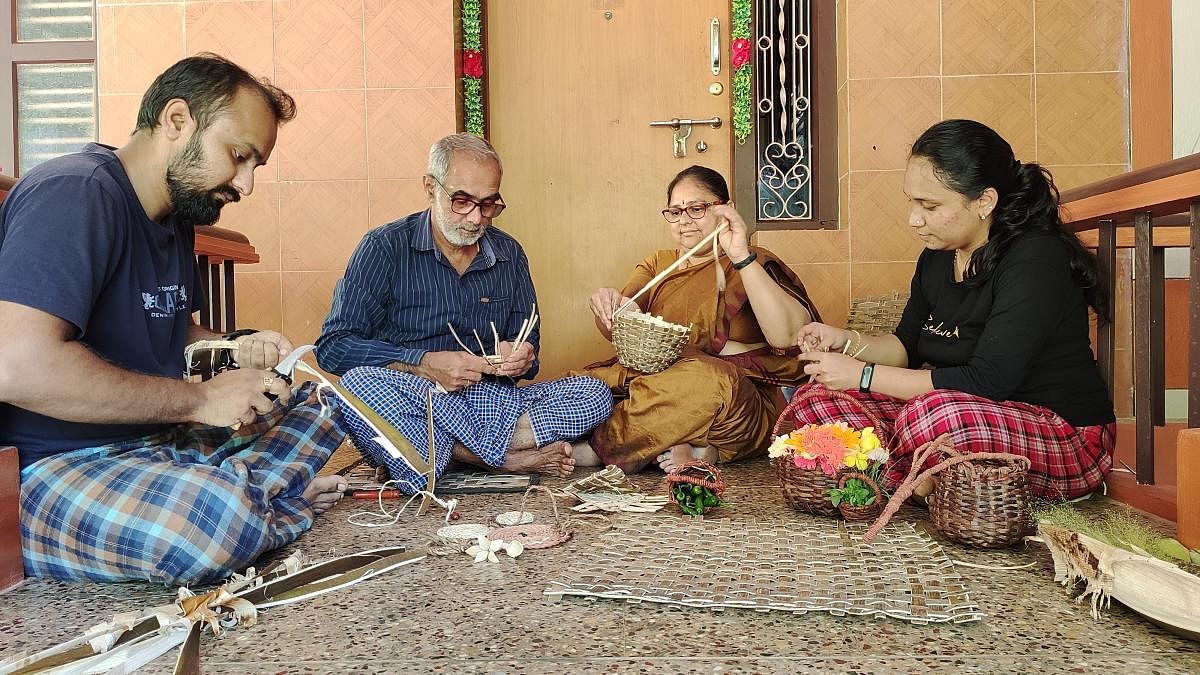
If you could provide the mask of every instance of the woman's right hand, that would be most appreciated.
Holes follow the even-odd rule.
[[[818,322],[810,322],[800,329],[797,335],[795,343],[803,352],[834,351],[841,350],[845,345],[849,337],[849,331]]]
[[[608,331],[612,330],[612,317],[615,311],[629,299],[625,297],[616,288],[600,288],[590,297],[590,308],[598,323]]]

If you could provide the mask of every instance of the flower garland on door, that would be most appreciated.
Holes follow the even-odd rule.
[[[484,73],[482,47],[482,0],[462,0],[461,13],[463,28],[461,63],[462,68],[464,129],[469,133],[483,137],[485,132],[484,125],[483,78]]]
[[[463,32],[461,55],[464,128],[467,132],[484,137],[484,121],[483,80],[484,70],[482,47],[482,0],[462,0],[461,9]],[[752,126],[751,105],[752,48],[750,28],[752,0],[731,0],[731,67],[733,71],[731,104],[733,133],[739,143],[744,143],[751,133]]]
[[[745,143],[751,132],[752,122],[750,101],[751,97],[751,87],[752,61],[750,24],[751,20],[751,0],[732,0],[731,5],[732,22],[731,27],[731,67],[733,71],[732,84],[732,123],[734,135],[739,144]]]

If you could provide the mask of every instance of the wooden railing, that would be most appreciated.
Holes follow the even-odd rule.
[[[1154,427],[1165,425],[1164,247],[1190,247],[1188,382],[1188,427],[1200,427],[1200,229],[1200,153],[1106,179],[1062,193],[1062,218],[1085,242],[1096,247],[1101,270],[1107,280],[1109,297],[1116,299],[1116,250],[1121,247],[1132,247],[1134,264],[1133,297],[1133,376],[1137,482],[1144,484],[1154,484]],[[1110,388],[1113,382],[1115,345],[1113,324],[1101,324],[1097,331],[1097,359]]]
[[[208,296],[208,302],[200,308],[200,323],[217,332],[230,332],[236,328],[235,287],[234,264],[258,263],[260,257],[245,235],[231,230],[214,227],[198,227],[196,231],[195,251],[200,270],[201,280]]]

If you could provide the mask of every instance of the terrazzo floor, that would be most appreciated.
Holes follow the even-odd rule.
[[[895,620],[728,610],[723,612],[575,598],[547,600],[541,592],[570,565],[575,554],[596,543],[600,532],[582,528],[568,544],[491,564],[475,564],[466,556],[430,557],[340,592],[261,612],[258,625],[235,629],[218,638],[205,634],[200,652],[205,673],[549,673],[604,672],[803,673],[1011,673],[1015,672],[1200,673],[1200,644],[1169,634],[1116,603],[1097,621],[1054,580],[1050,555],[1037,543],[1003,552],[973,550],[942,541],[949,558],[998,567],[1035,562],[1033,568],[1005,571],[957,567],[985,618],[980,623],[915,625]],[[163,587],[140,583],[101,585],[30,579],[0,598],[0,656],[41,649],[69,638],[119,612],[170,602],[173,593]],[[294,544],[314,561],[387,545],[424,546],[442,523],[440,516],[404,514],[395,525],[368,529],[348,523],[348,517],[373,503],[347,499],[319,519],[313,529]],[[777,481],[765,462],[726,466],[729,505],[719,514],[736,521],[806,519],[783,505]],[[519,508],[520,494],[460,496],[461,523],[487,522],[498,513]],[[649,472],[632,478],[646,491],[662,493],[662,474]],[[175,651],[151,663],[143,672],[171,673]],[[542,497],[529,507],[544,520],[551,515]],[[900,517],[919,522],[924,512],[905,509]],[[1125,508],[1104,500],[1088,505],[1093,509]],[[626,523],[648,516],[623,513],[615,517]],[[697,544],[696,562],[704,564],[703,544]]]

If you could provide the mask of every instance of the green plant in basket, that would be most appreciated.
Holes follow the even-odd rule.
[[[838,506],[843,503],[856,507],[870,506],[876,503],[878,496],[873,488],[860,478],[850,478],[845,483],[843,487],[830,489],[828,493],[833,506]]]
[[[706,487],[692,483],[680,482],[673,487],[672,492],[676,502],[682,512],[688,515],[698,516],[703,514],[706,509],[717,507],[721,504],[720,498],[714,491]]]

